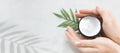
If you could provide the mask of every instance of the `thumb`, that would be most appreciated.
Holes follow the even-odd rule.
[[[109,16],[110,12],[107,11],[109,10],[101,9],[101,8],[97,6],[96,8],[96,12],[100,15],[103,20],[103,21],[109,19],[110,18],[110,14]]]

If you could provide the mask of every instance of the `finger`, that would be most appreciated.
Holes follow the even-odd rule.
[[[96,45],[93,40],[78,40],[80,41],[76,42],[75,46],[78,47],[91,47],[95,48],[96,46]]]
[[[74,37],[73,38],[73,34],[72,36],[69,32],[66,32],[66,34],[68,38],[70,41],[70,43],[71,41],[73,45],[77,47],[96,47],[93,41],[94,40],[81,40]]]
[[[83,14],[79,13],[81,14],[77,13],[74,15],[78,18],[82,18],[89,15],[91,14]]]
[[[80,10],[80,13],[83,14],[87,14],[94,15],[98,15],[97,11],[96,10],[96,9],[91,10],[89,9],[84,9]]]
[[[74,15],[77,17],[80,18],[90,15],[97,16],[100,14],[98,14],[96,9],[91,10],[89,9],[83,9],[79,11],[81,12]]]
[[[80,39],[84,39],[84,37],[79,34],[79,35],[73,30],[74,29],[68,26],[67,28],[68,32],[72,35],[71,36],[78,40]]]
[[[69,32],[66,32],[66,34],[70,42],[74,45],[75,45],[75,43],[77,40],[73,38]]]
[[[99,52],[98,49],[94,48],[79,48],[81,53],[98,53]]]
[[[103,21],[106,21],[112,17],[114,17],[110,14],[112,13],[107,10],[99,8],[101,7],[96,7],[97,14],[98,12],[101,17],[102,17]]]

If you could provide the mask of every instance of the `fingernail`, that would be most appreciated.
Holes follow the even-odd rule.
[[[75,46],[79,47],[81,43],[79,42],[81,41],[76,41],[75,44]]]
[[[66,31],[68,31],[69,27],[70,26],[67,26]]]
[[[96,8],[99,9],[101,8],[97,6]]]
[[[74,15],[77,17],[79,17],[79,14],[77,13]]]
[[[100,7],[96,6],[96,10],[98,14],[101,10]]]
[[[67,26],[67,29],[71,28],[69,27],[71,26]]]

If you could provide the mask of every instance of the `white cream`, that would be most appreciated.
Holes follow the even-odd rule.
[[[82,19],[79,24],[79,28],[82,34],[86,35],[84,36],[89,36],[90,37],[95,35],[98,34],[101,29],[101,25],[99,20],[95,17],[91,16],[87,16],[83,18]]]

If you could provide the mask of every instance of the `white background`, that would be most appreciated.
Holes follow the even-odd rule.
[[[67,10],[69,10],[69,8],[76,9],[86,9],[84,8],[92,9],[96,7],[96,6],[100,6],[102,8],[106,8],[111,10],[119,22],[120,18],[119,19],[120,15],[120,1],[118,0],[0,0],[0,20],[10,20],[8,21],[16,24],[17,24],[23,29],[25,29],[34,33],[38,34],[43,40],[41,43],[36,45],[37,46],[41,49],[37,51],[41,53],[80,53],[75,49],[77,48],[75,48],[70,44],[65,35],[65,29],[56,27],[59,23],[60,24],[63,20],[58,18],[51,13],[55,12],[59,12],[60,9],[63,8]]]

